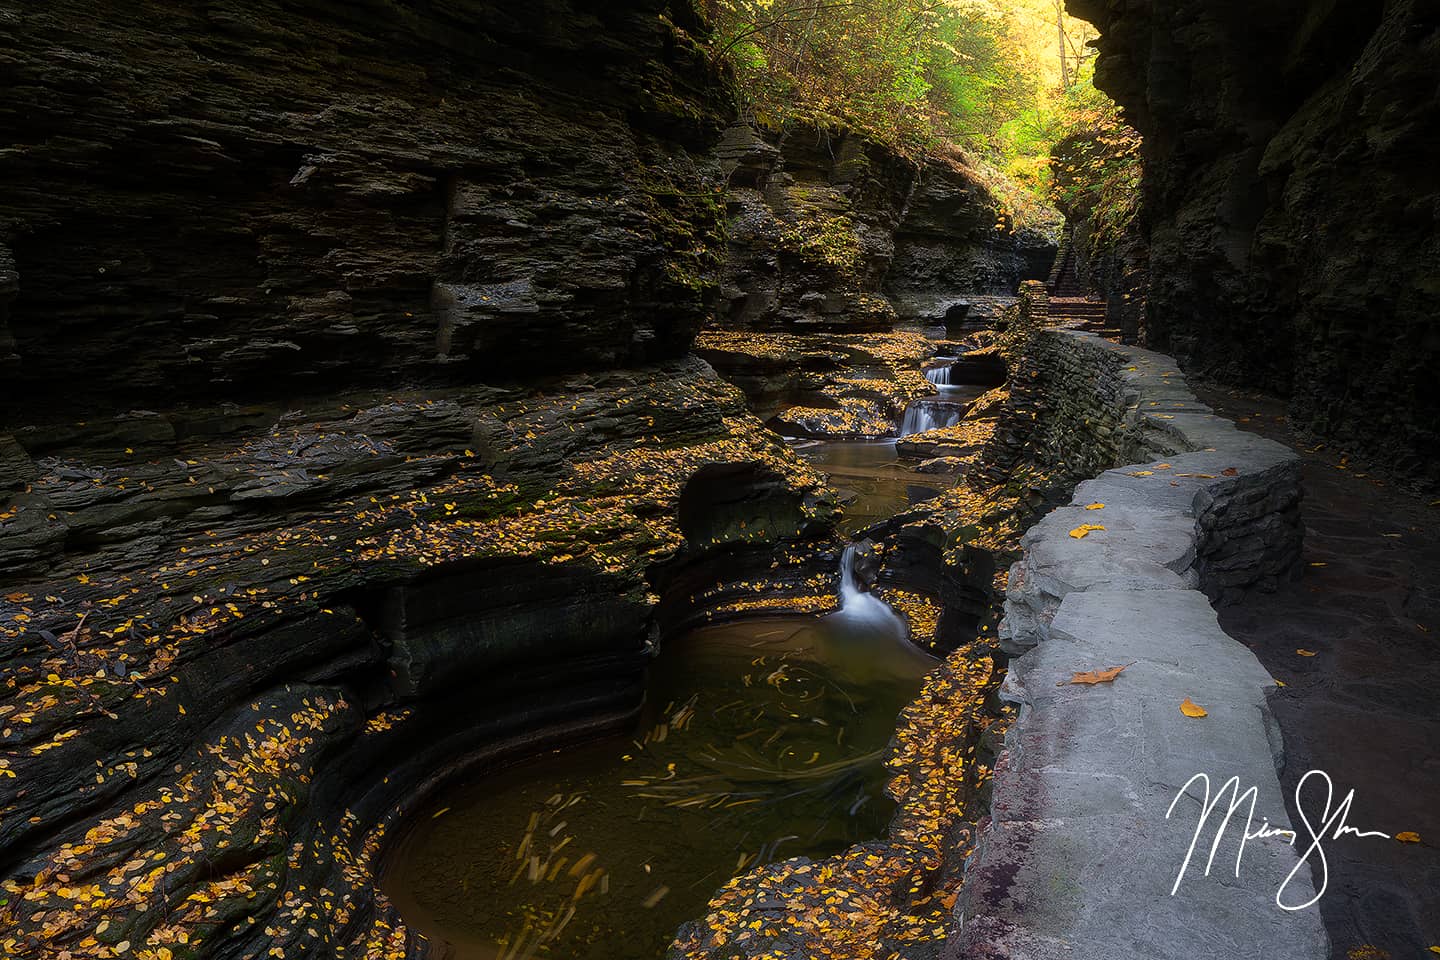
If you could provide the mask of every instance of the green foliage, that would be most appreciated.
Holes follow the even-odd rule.
[[[1092,224],[1092,245],[1102,248],[1118,241],[1139,210],[1142,169],[1140,134],[1123,122],[1117,105],[1087,81],[1068,91],[1062,108],[1066,134],[1056,142],[1051,154],[1051,195],[1056,207],[1072,219],[1089,219]]]
[[[1090,218],[1096,244],[1116,241],[1137,213],[1141,168],[1139,135],[1124,123],[1114,103],[1092,85],[1093,63],[1083,41],[1093,34],[1084,22],[1065,19],[1057,0],[712,0],[706,5],[716,24],[712,53],[729,61],[737,76],[742,109],[759,123],[778,126],[794,120],[824,127],[845,126],[911,156],[961,151],[961,158],[1002,202],[999,228],[1044,221],[1044,205],[1052,203],[1072,219]],[[801,253],[839,268],[854,255],[836,237],[820,231]]]
[[[980,8],[950,0],[717,0],[711,5],[717,24],[714,51],[731,62],[739,77],[744,107],[762,122],[806,121],[823,126],[842,124],[903,151],[919,154],[940,141],[968,133],[967,142],[976,143],[993,136],[999,125],[993,108],[1001,99],[1023,99],[1029,82],[1017,68],[1003,23]],[[951,125],[946,119],[954,108],[965,123]]]

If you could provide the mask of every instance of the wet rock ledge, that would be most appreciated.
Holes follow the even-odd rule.
[[[1034,351],[1048,417],[1039,442],[1053,457],[1104,470],[1077,486],[1070,504],[1057,508],[1024,535],[1025,557],[1011,569],[1000,647],[1015,656],[1000,695],[1020,708],[996,765],[990,816],[982,823],[955,913],[961,924],[945,955],[957,958],[1149,958],[1164,956],[1324,957],[1329,949],[1317,912],[1282,912],[1273,900],[1297,855],[1280,837],[1252,841],[1237,880],[1234,837],[1221,845],[1211,876],[1202,876],[1203,857],[1173,897],[1169,894],[1199,816],[1198,786],[1167,821],[1169,803],[1195,773],[1207,773],[1216,788],[1233,774],[1259,790],[1257,813],[1276,827],[1289,828],[1277,774],[1282,742],[1265,700],[1274,682],[1250,651],[1221,631],[1209,599],[1224,602],[1246,589],[1270,585],[1295,569],[1300,545],[1298,458],[1279,444],[1240,431],[1195,400],[1169,357],[1070,330],[1039,331]],[[1125,666],[1113,683],[1070,685],[1072,673]],[[1302,903],[1314,892],[1304,868],[1285,894],[1287,903]],[[1192,719],[1179,710],[1187,697],[1209,715]]]

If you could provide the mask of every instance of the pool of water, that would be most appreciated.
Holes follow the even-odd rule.
[[[762,862],[802,855],[819,858],[883,834],[893,806],[884,796],[882,758],[900,712],[935,661],[909,644],[898,621],[877,604],[853,602],[830,617],[782,617],[707,628],[666,644],[652,669],[647,712],[632,736],[542,755],[450,792],[416,814],[388,869],[383,886],[410,926],[432,939],[450,942],[455,960],[514,960],[530,956],[570,960],[659,960],[680,923],[701,916],[712,893],[728,879]]]
[[[909,506],[940,494],[951,481],[946,477],[920,474],[913,469],[914,464],[897,458],[894,440],[874,441],[794,441],[796,451],[826,475],[844,503],[844,517],[836,529],[847,537],[876,523],[887,519]]]

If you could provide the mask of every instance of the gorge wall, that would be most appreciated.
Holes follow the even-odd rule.
[[[626,724],[644,696],[643,673],[658,634],[732,598],[726,584],[756,571],[813,599],[835,567],[830,492],[745,409],[742,395],[686,352],[718,296],[723,181],[712,152],[724,127],[723,85],[692,38],[688,6],[661,2],[493,4],[147,2],[124,9],[80,0],[0,11],[7,142],[0,185],[0,679],[0,946],[5,956],[419,956],[427,952],[373,885],[388,829],[411,803],[476,762]]]
[[[821,478],[748,412],[745,396],[688,353],[698,329],[718,311],[744,325],[888,327],[897,315],[883,294],[1007,284],[1044,258],[1046,240],[994,227],[995,201],[958,165],[935,173],[850,137],[735,138],[726,86],[696,41],[704,29],[684,2],[567,0],[527,6],[467,0],[436,4],[147,0],[122,11],[88,0],[0,10],[7,148],[0,165],[0,783],[0,947],[11,956],[423,956],[430,948],[405,927],[373,883],[390,828],[425,795],[480,762],[626,724],[643,697],[642,672],[659,636],[741,610],[763,575],[768,598],[793,610],[834,607],[834,499]],[[910,341],[883,354],[904,391],[923,384]]]
[[[80,0],[0,13],[7,90],[0,123],[11,135],[0,193],[0,329],[8,409],[22,412],[287,396],[397,382],[464,383],[480,374],[607,366],[683,355],[713,303],[718,180],[707,156],[723,123],[720,81],[686,30],[696,25],[684,3],[562,4],[529,7],[465,1],[416,9],[401,3],[187,4],[154,0],[119,11]]]
[[[1435,94],[1440,56],[1440,11],[1423,0],[1344,3],[1321,0],[1268,0],[1259,4],[1192,0],[1068,0],[1068,9],[1101,29],[1096,84],[1116,98],[1145,139],[1143,234],[1150,247],[1145,336],[1149,346],[1175,354],[1188,371],[1287,394],[1297,425],[1396,468],[1436,480],[1437,396],[1428,386],[1440,349],[1434,298],[1440,293],[1440,177],[1433,163],[1440,112]]]
[[[738,124],[727,131],[718,153],[728,182],[728,244],[718,325],[729,328],[766,331],[848,332],[886,330],[898,320],[934,323],[967,294],[1011,293],[1021,280],[1043,278],[1053,261],[1055,236],[1051,224],[1021,224],[960,153],[917,161],[846,131],[802,127],[772,132]]]

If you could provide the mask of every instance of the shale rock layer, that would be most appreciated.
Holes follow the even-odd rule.
[[[1148,345],[1174,354],[1189,371],[1288,394],[1296,424],[1434,481],[1440,395],[1429,387],[1440,350],[1434,298],[1440,293],[1440,174],[1432,160],[1440,146],[1440,103],[1435,96],[1440,50],[1440,14],[1426,0],[1338,3],[1303,0],[1157,0],[1153,3],[1069,0],[1070,11],[1095,23],[1102,32],[1096,83],[1117,99],[1145,138],[1144,225],[1149,250]]]

